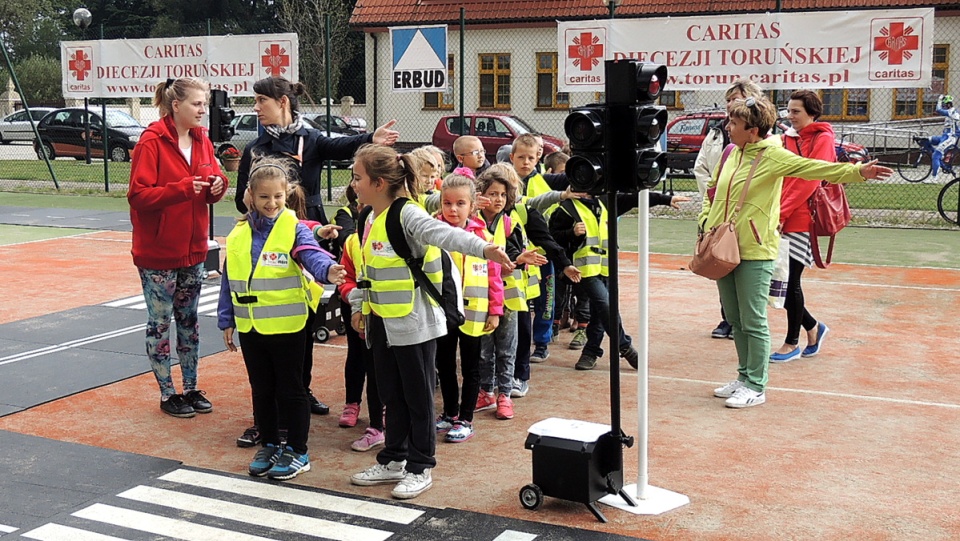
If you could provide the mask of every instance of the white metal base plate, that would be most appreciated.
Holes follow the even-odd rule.
[[[630,505],[619,495],[608,495],[597,501],[601,503],[638,515],[659,515],[690,503],[688,496],[664,489],[648,485],[645,491],[645,499],[637,498],[637,484],[625,485],[622,489],[635,500],[638,505],[635,507]]]

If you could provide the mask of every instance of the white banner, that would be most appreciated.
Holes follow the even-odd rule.
[[[669,73],[665,88],[669,91],[707,90],[725,89],[738,77],[747,77],[767,89],[831,88],[926,87],[931,84],[934,25],[934,8],[900,10],[779,13],[640,19],[613,19],[558,23],[559,72],[558,91],[604,91],[604,59],[632,59],[666,65]]]
[[[434,25],[430,26],[389,27],[392,58],[392,92],[441,92],[447,89],[447,25]]]
[[[226,90],[231,96],[254,96],[252,86],[255,81],[270,76],[281,76],[291,81],[298,81],[298,38],[296,33],[229,36],[207,36],[125,40],[108,40],[61,42],[61,57],[63,76],[62,90],[65,98],[103,97],[152,97],[157,84],[169,78],[197,77],[211,82],[211,88]]]

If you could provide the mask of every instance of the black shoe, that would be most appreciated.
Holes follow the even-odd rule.
[[[174,394],[164,401],[161,401],[160,407],[163,412],[175,417],[182,418],[190,418],[195,416],[196,412],[194,409],[182,394]]]
[[[244,431],[243,435],[237,438],[236,443],[237,446],[243,448],[248,448],[257,445],[261,442],[261,436],[259,432],[258,427],[254,425]]]
[[[723,320],[718,325],[711,333],[712,338],[720,339],[727,338],[731,338],[732,327],[727,321]]]
[[[205,392],[200,390],[194,390],[187,392],[184,396],[185,399],[197,413],[208,413],[212,412],[213,408],[212,404],[205,397]]]
[[[586,354],[582,354],[579,359],[575,365],[575,370],[590,370],[594,369],[598,361],[598,358]]]
[[[278,431],[280,442],[280,448],[286,446],[288,439],[288,429],[284,428],[280,428]]]
[[[310,405],[310,410],[312,414],[321,415],[325,415],[329,414],[330,410],[329,406],[321,402],[311,393],[307,395]]]
[[[632,345],[620,350],[620,356],[626,360],[632,368],[637,369],[638,367],[639,353]]]

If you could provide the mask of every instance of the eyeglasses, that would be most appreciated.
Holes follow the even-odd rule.
[[[471,155],[475,157],[478,157],[482,155],[485,155],[485,150],[483,149],[478,149],[467,152],[466,155]]]

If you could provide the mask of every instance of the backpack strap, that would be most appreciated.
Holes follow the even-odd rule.
[[[401,218],[402,209],[410,199],[402,197],[394,200],[387,212],[385,225],[388,239],[394,251],[406,264],[410,270],[416,285],[422,288],[438,305],[443,306],[442,297],[439,291],[426,275],[422,268],[424,258],[414,258],[402,227]]]

